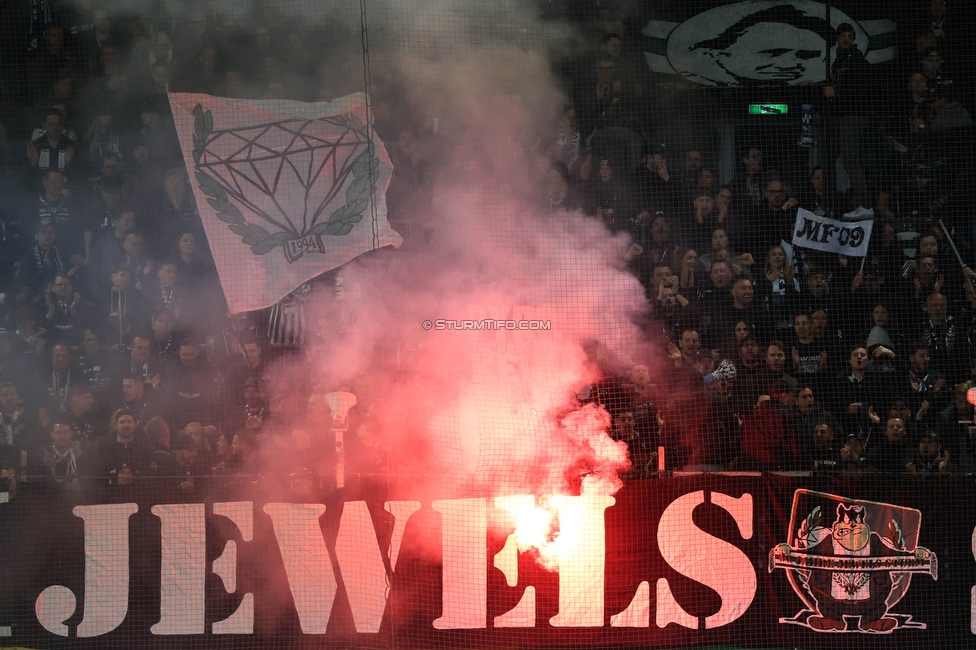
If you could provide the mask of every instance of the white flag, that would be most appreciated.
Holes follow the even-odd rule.
[[[866,256],[874,222],[869,220],[854,222],[840,221],[817,215],[802,208],[798,210],[792,241],[792,245],[818,250],[859,257]]]
[[[269,307],[314,276],[337,267],[363,253],[388,245],[399,246],[402,240],[387,222],[385,194],[393,168],[387,152],[374,132],[367,133],[365,96],[360,93],[321,103],[275,100],[248,100],[213,97],[201,94],[171,93],[169,98],[189,177],[227,301],[233,313]]]

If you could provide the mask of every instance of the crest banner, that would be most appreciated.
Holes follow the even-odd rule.
[[[328,102],[310,103],[286,100],[248,100],[215,97],[203,94],[171,93],[169,97],[186,167],[228,305],[233,313],[269,307],[311,278],[342,265],[365,252],[390,245],[399,246],[402,240],[387,222],[385,195],[393,167],[385,148],[367,124],[365,94],[357,93]]]

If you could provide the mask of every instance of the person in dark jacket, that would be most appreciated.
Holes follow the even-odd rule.
[[[870,91],[867,87],[869,66],[864,56],[855,45],[856,32],[852,24],[844,22],[837,27],[837,44],[836,57],[830,68],[828,83],[823,89],[827,105],[827,115],[829,122],[828,136],[820,163],[828,169],[833,169],[835,159],[840,155],[845,170],[850,178],[855,195],[862,204],[870,203],[869,190],[859,160],[859,148],[866,110],[866,99]],[[830,189],[836,189],[836,182],[829,173],[827,181]]]

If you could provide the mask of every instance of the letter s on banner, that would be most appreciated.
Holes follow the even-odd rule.
[[[700,490],[680,497],[671,503],[661,517],[658,530],[658,547],[665,561],[676,571],[718,592],[722,602],[718,612],[705,618],[705,629],[712,629],[726,625],[741,617],[752,603],[757,589],[757,577],[749,558],[737,547],[713,536],[695,526],[692,515],[695,509],[704,502],[704,491]],[[673,622],[691,629],[698,629],[698,617],[688,613],[676,602],[665,577],[657,581],[657,602],[656,623],[661,629]],[[718,492],[711,492],[711,502],[731,514],[743,538],[752,538],[753,508],[751,493],[736,499]]]

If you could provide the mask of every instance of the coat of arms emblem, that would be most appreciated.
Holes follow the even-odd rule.
[[[914,574],[924,574],[938,580],[938,562],[935,553],[918,545],[922,514],[917,510],[889,504],[849,499],[834,495],[798,489],[794,495],[788,541],[778,545],[769,552],[769,571],[783,568],[791,586],[806,607],[793,617],[780,619],[781,623],[801,625],[821,632],[855,632],[879,634],[890,633],[899,628],[925,629],[926,624],[912,620],[912,616],[891,611],[906,594]]]

